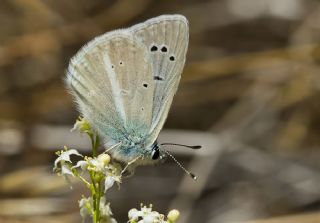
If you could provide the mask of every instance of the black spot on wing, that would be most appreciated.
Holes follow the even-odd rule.
[[[154,80],[156,80],[163,81],[164,79],[162,77],[158,76],[154,76]]]
[[[166,46],[164,46],[161,48],[161,52],[167,52],[168,50]]]
[[[158,47],[154,45],[150,48],[150,51],[154,52],[158,50]]]

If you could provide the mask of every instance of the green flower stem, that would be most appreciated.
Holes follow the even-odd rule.
[[[98,152],[98,148],[100,144],[100,139],[98,135],[96,135],[95,139],[94,143],[95,141],[93,149],[97,157]]]
[[[97,186],[97,190],[98,194],[97,199],[97,217],[100,221],[100,202],[102,194],[101,191],[101,181],[99,181],[96,186]]]
[[[102,189],[101,180],[99,176],[97,180],[96,178],[96,175],[94,171],[90,171],[90,176],[91,180],[90,189],[92,194],[93,202],[93,222],[96,223],[100,223],[100,217],[101,219],[100,212],[100,204],[101,196],[103,196]],[[98,135],[93,134],[90,132],[87,133],[91,140],[92,148],[92,153],[93,157],[97,157],[98,155],[98,148],[100,144],[100,140]]]
[[[95,223],[99,223],[100,221],[99,214],[100,216],[100,201],[99,203],[96,201],[100,200],[100,193],[97,192],[97,190],[94,173],[93,171],[90,171],[90,177],[92,182],[90,186],[90,188],[93,200],[93,222]]]
[[[92,147],[92,154],[94,158],[98,156],[98,148],[100,144],[100,140],[99,136],[92,133],[88,133],[90,132],[87,133],[90,138]]]

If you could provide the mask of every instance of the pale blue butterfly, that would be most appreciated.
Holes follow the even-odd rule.
[[[164,158],[166,154],[171,155],[164,150],[159,148],[157,137],[165,122],[174,96],[177,90],[187,53],[189,34],[188,20],[183,15],[164,15],[146,21],[126,29],[122,29],[106,33],[89,42],[72,58],[68,69],[66,82],[78,105],[79,110],[103,139],[106,147],[118,145],[108,152],[113,158],[132,166],[151,164],[155,163]],[[180,167],[184,168],[178,163]]]

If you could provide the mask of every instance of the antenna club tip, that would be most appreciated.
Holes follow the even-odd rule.
[[[197,176],[195,174],[191,173],[189,174],[192,178],[192,179],[196,181],[197,180]]]

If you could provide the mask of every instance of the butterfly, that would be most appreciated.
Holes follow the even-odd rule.
[[[153,164],[166,157],[167,153],[161,149],[157,141],[158,135],[166,120],[174,96],[177,90],[186,58],[189,38],[189,28],[187,19],[181,15],[162,15],[125,29],[121,29],[109,32],[97,37],[82,47],[76,55],[72,58],[67,71],[66,83],[75,99],[79,110],[83,117],[88,120],[104,141],[106,147],[117,146],[109,152],[114,159],[133,166]]]

